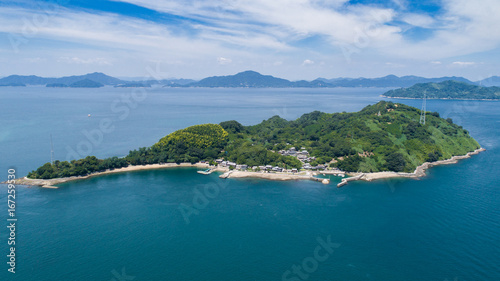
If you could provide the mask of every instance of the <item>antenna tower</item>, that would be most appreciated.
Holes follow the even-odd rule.
[[[53,157],[54,155],[53,145],[52,136],[50,133],[51,148],[51,162],[52,166],[54,163]]]
[[[426,93],[424,92],[423,96],[423,100],[421,112],[420,117],[420,123],[421,125],[425,125],[426,121],[425,118],[426,120]]]

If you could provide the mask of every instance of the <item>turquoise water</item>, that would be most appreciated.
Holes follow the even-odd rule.
[[[499,160],[500,115],[498,102],[430,101],[426,107],[464,126],[488,151],[453,165],[432,168],[427,177],[417,180],[394,179],[369,183],[355,182],[341,188],[307,181],[277,182],[258,180],[218,180],[217,174],[201,175],[190,168],[147,171],[110,175],[64,184],[57,190],[17,187],[17,274],[7,273],[8,235],[5,227],[0,227],[0,280],[149,280],[282,280],[283,274],[289,270],[288,280],[500,280],[500,185],[497,180]],[[164,135],[187,125],[236,119],[245,124],[254,124],[277,114],[291,120],[315,109],[328,112],[355,111],[380,100],[381,89],[154,89],[127,105],[130,113],[122,120],[125,103],[118,102],[112,110],[112,102],[132,94],[130,89],[105,88],[93,90],[30,88],[5,88],[0,90],[0,143],[1,149],[0,179],[5,180],[8,168],[15,168],[19,177],[50,159],[50,133],[53,137],[55,158],[64,159],[68,154],[68,147],[75,150],[88,140],[92,154],[102,157],[126,154],[130,149],[151,144]],[[96,132],[102,119],[110,119],[115,130],[104,134],[101,141],[92,143],[82,132]],[[7,223],[7,187],[0,185],[0,210],[6,227]],[[333,242],[335,246],[331,252],[321,249],[321,262],[314,255],[320,240]],[[420,107],[420,100],[397,100],[410,105]],[[292,272],[294,265],[302,265],[306,266],[299,275]]]

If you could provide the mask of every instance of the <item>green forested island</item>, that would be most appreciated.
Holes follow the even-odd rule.
[[[23,83],[17,82],[11,82],[9,83],[0,83],[0,87],[25,87],[27,86]]]
[[[215,124],[195,125],[169,134],[150,147],[146,147],[131,151],[126,157],[101,159],[91,156],[78,160],[48,163],[29,173],[28,177],[45,179],[83,175],[133,165],[208,161],[213,164],[222,160],[252,166],[272,165],[289,169],[322,166],[336,167],[344,171],[351,172],[405,171],[410,172],[423,163],[446,159],[458,155],[463,155],[480,147],[464,128],[453,123],[451,119],[442,119],[437,112],[427,112],[425,125],[419,124],[420,110],[403,104],[382,101],[376,104],[368,106],[358,112],[350,113],[325,113],[317,111],[305,114],[296,120],[291,121],[275,116],[256,125],[245,126],[234,120]],[[303,152],[302,157],[292,151],[296,150]]]
[[[456,81],[446,81],[438,83],[424,83],[416,84],[411,87],[391,90],[382,95],[386,97],[403,98],[423,98],[425,92],[426,97],[430,99],[476,99],[480,100],[484,99],[491,100],[495,100],[500,99],[500,87],[484,87]]]
[[[103,84],[89,79],[83,79],[85,80],[80,80],[72,83],[68,85],[63,83],[50,83],[46,84],[46,87],[59,88],[64,88],[68,87],[75,88],[99,88],[104,86]]]

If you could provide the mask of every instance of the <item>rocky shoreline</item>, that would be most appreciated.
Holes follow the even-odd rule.
[[[449,159],[432,162],[426,162],[421,165],[417,167],[413,173],[391,172],[362,173],[354,173],[348,174],[352,177],[341,180],[343,181],[336,186],[340,187],[346,185],[349,181],[362,180],[367,181],[371,181],[379,179],[394,178],[417,178],[422,177],[426,175],[425,171],[431,167],[439,165],[455,164],[459,160],[468,158],[481,152],[486,151],[484,148],[480,148],[461,156],[454,156]]]

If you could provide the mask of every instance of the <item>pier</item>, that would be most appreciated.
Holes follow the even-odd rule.
[[[201,174],[208,175],[215,171],[216,169],[214,168],[210,169],[210,168],[206,170],[198,170],[197,173]]]
[[[338,185],[337,183],[337,187],[341,187],[345,185],[350,181],[353,181],[358,180],[365,176],[365,174],[363,173],[357,176],[343,179],[342,180]]]

